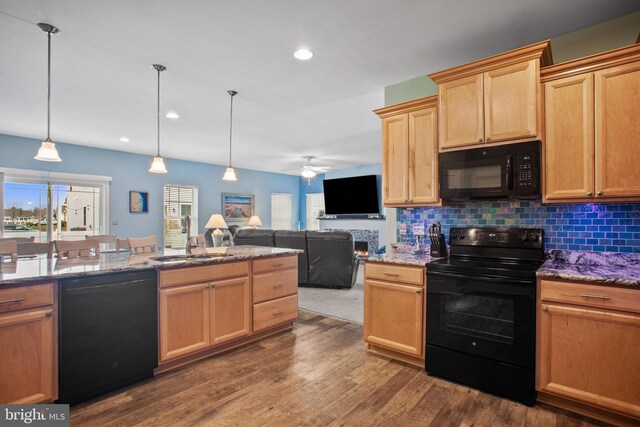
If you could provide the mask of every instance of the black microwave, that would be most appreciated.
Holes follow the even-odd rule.
[[[541,145],[540,141],[529,142],[495,146],[449,152],[439,154],[439,172],[440,194],[442,199],[454,201],[474,199],[495,199],[506,198],[523,199],[536,198],[541,195],[540,174],[541,176],[540,161]]]

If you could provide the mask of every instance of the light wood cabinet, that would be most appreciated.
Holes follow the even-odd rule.
[[[425,206],[439,203],[437,153],[438,155],[437,110],[437,97],[429,97],[381,109],[374,111],[382,118],[383,174],[383,202],[385,206]]]
[[[640,154],[639,134],[640,122],[636,117],[640,109],[640,45],[624,48],[550,67],[541,71],[544,89],[545,109],[545,124],[543,201],[556,202],[631,201],[640,199],[640,169],[636,164]]]
[[[540,400],[553,405],[555,396],[600,410],[620,414],[640,420],[640,371],[638,367],[640,356],[640,296],[636,290],[614,288],[584,283],[575,283],[541,280],[539,284],[538,319],[538,362],[537,385]],[[586,415],[598,417],[599,412],[585,412]],[[599,417],[611,423],[611,418]]]
[[[0,342],[0,404],[34,404],[54,401],[57,397],[57,372],[56,301],[55,294],[56,286],[53,282],[43,284],[14,286],[0,288]]]
[[[540,67],[551,63],[550,45],[548,41],[539,43],[429,75],[438,85],[439,109],[439,151],[443,151],[479,147],[487,143],[503,143],[535,140],[540,138],[541,130],[541,122]]]
[[[424,321],[425,296],[424,289],[425,273],[423,268],[388,264],[384,263],[367,262],[365,266],[364,313],[364,340],[368,343],[370,351],[401,360],[420,366],[424,366],[424,340],[425,336]]]
[[[250,282],[248,276],[239,278],[213,282],[210,288],[209,302],[210,306],[210,343],[214,345],[251,334],[251,291]]]
[[[210,347],[210,322],[209,283],[201,283],[192,285],[181,286],[160,290],[160,362],[189,354]]]

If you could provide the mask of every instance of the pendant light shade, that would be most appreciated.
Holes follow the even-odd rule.
[[[229,154],[229,162],[228,166],[225,171],[224,175],[222,179],[225,181],[237,181],[237,179],[234,168],[232,166],[232,136],[233,114],[233,98],[238,92],[232,90],[227,91],[230,96],[231,101],[230,112],[230,131]]]
[[[160,73],[166,69],[166,67],[162,65],[158,64],[153,64],[152,66],[157,72],[157,153],[153,160],[148,172],[155,173],[167,173],[168,171],[165,165],[164,160],[160,153]]]
[[[50,138],[50,117],[51,71],[51,35],[59,33],[60,31],[57,27],[44,23],[37,24],[39,28],[47,33],[48,41],[48,80],[47,103],[47,137],[42,143],[35,157],[36,160],[51,162],[60,162],[62,161],[54,144]]]

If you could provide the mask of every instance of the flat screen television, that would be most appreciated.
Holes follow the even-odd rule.
[[[331,215],[379,214],[377,175],[367,175],[363,176],[323,180],[325,207],[325,213]]]

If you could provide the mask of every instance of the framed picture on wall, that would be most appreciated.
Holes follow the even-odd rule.
[[[130,213],[148,213],[148,192],[134,191],[129,191],[129,209]]]
[[[232,222],[248,222],[251,216],[255,214],[255,195],[251,194],[222,193],[222,212],[225,221]]]

